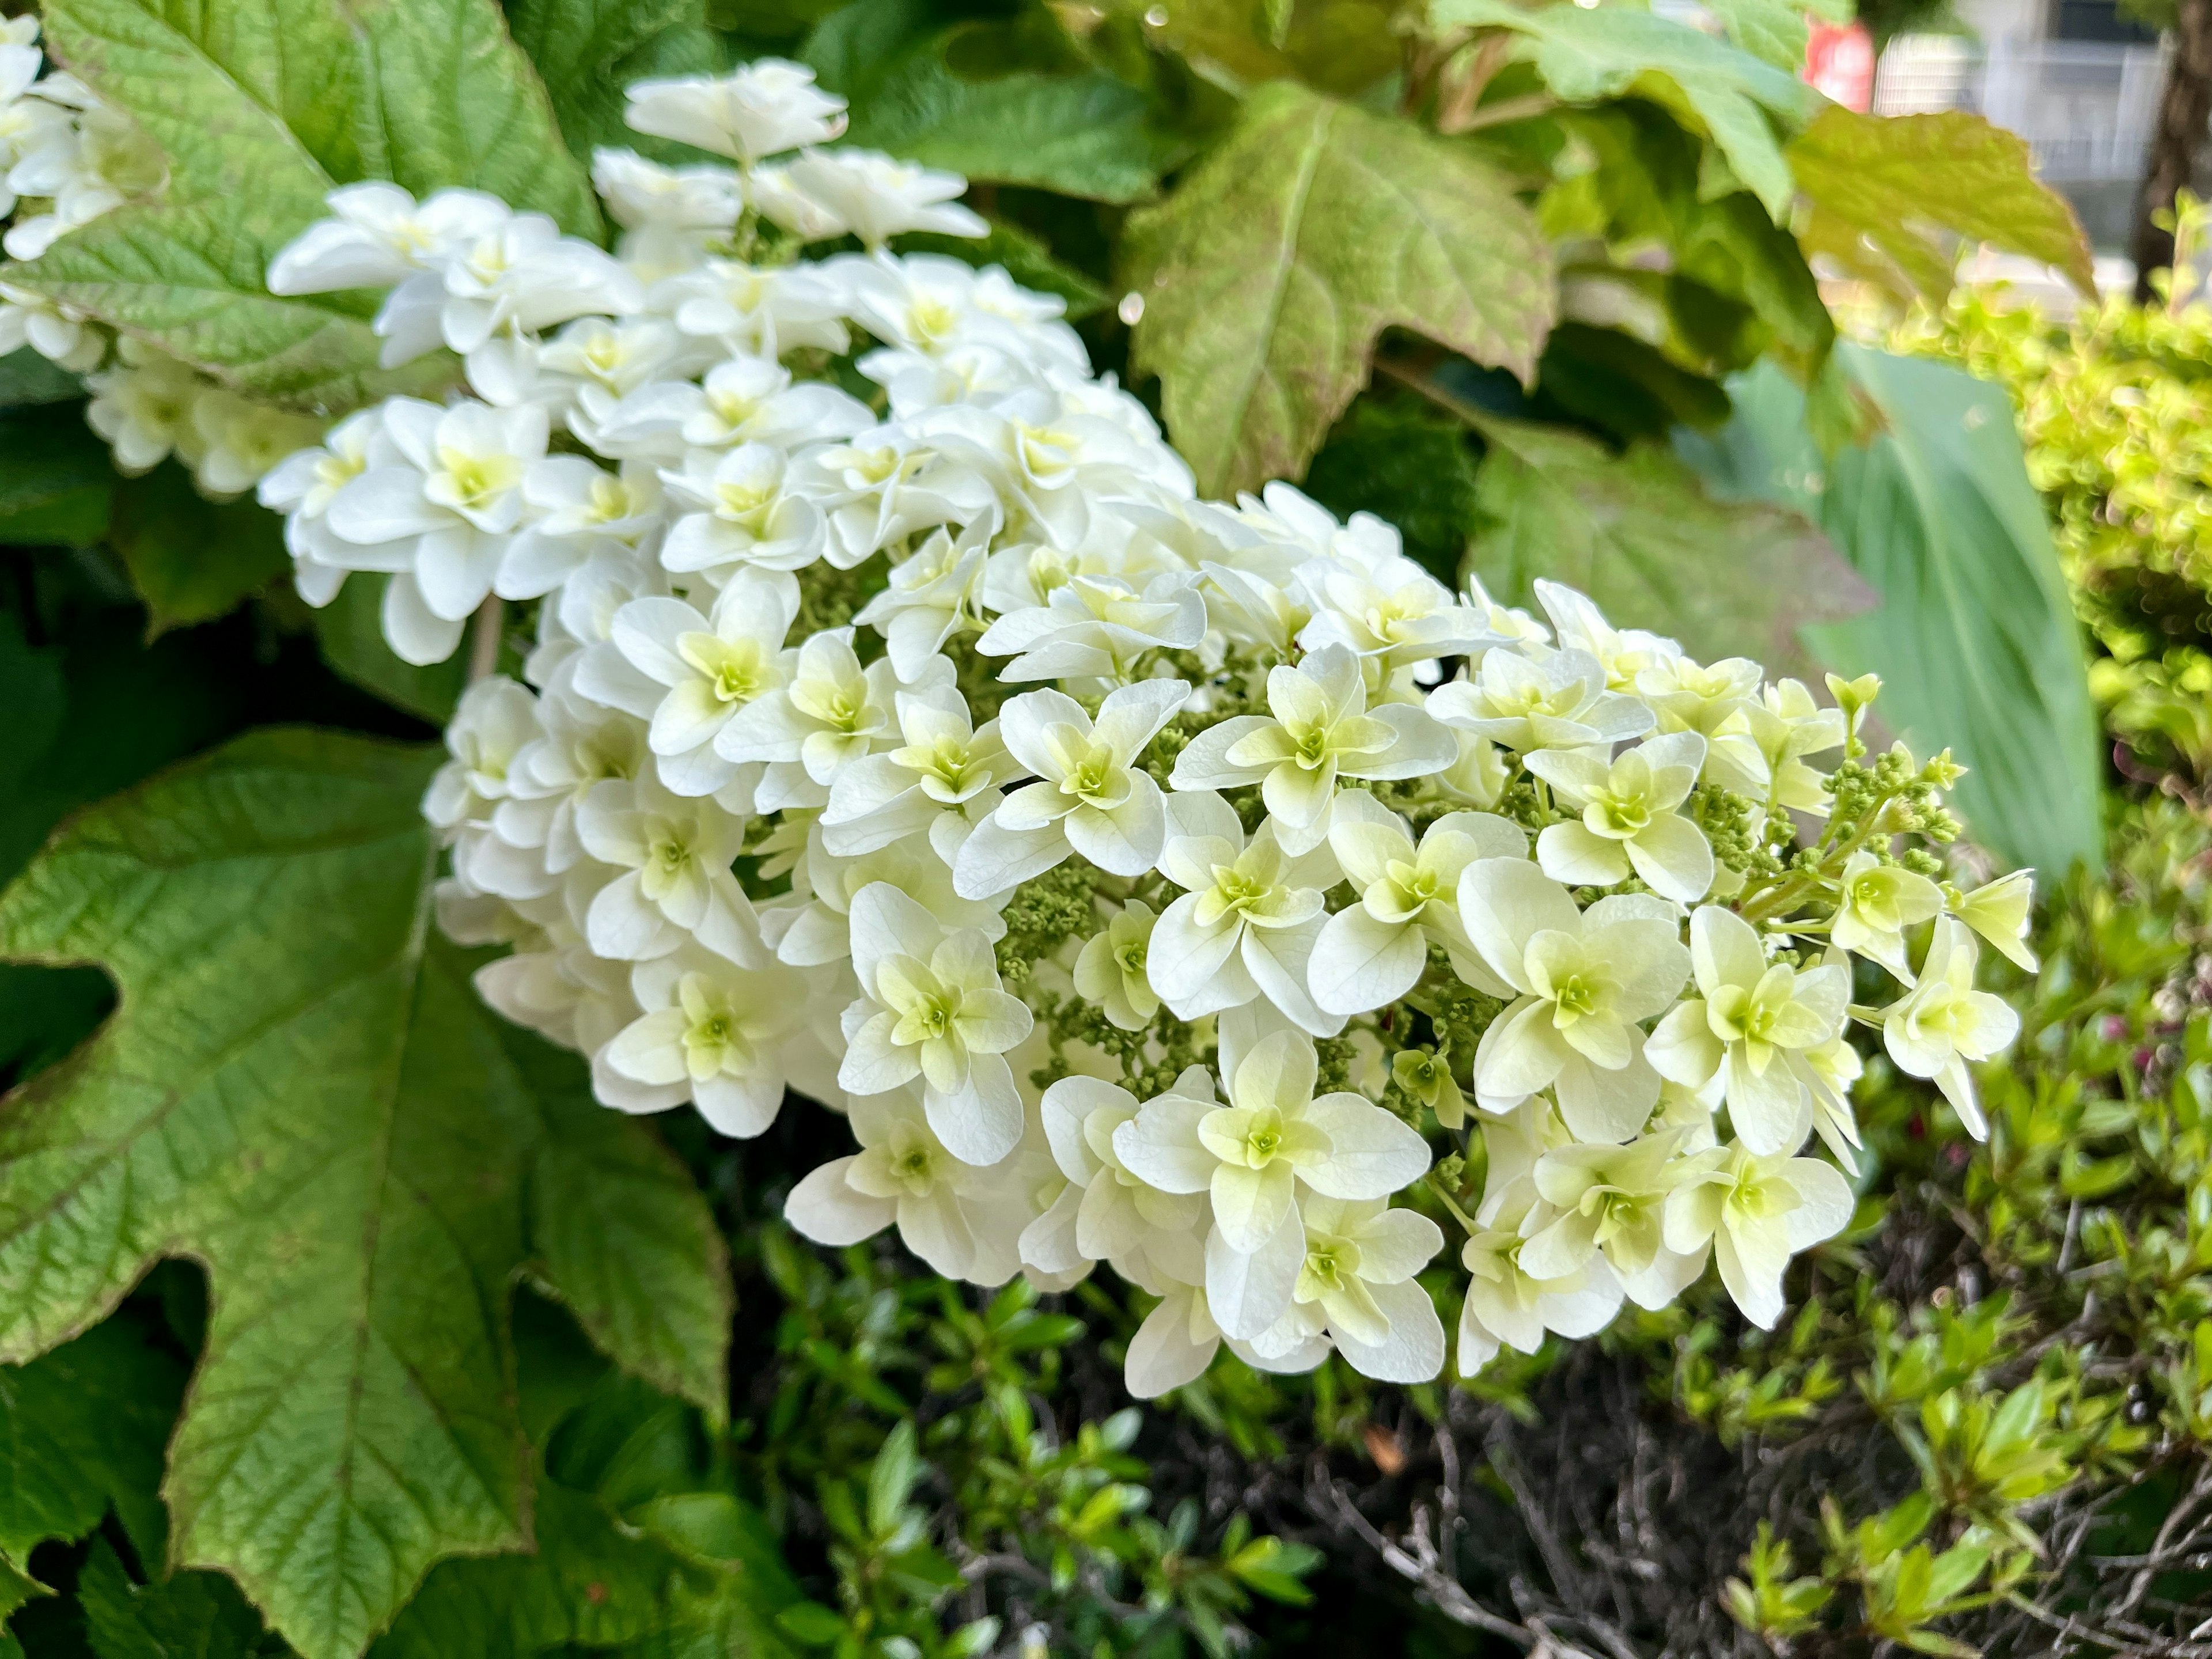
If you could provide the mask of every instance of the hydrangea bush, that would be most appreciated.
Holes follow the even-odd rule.
[[[858,1147],[799,1182],[787,1213],[811,1238],[848,1244],[886,1229],[948,1277],[1065,1289],[1103,1262],[1159,1300],[1127,1352],[1128,1387],[1152,1396],[1196,1377],[1224,1344],[1262,1370],[1308,1370],[1333,1349],[1368,1376],[1410,1383],[1443,1370],[1448,1341],[1420,1273],[1452,1249],[1466,1273],[1457,1368],[1668,1303],[1711,1262],[1750,1319],[1773,1323],[1788,1259],[1849,1221],[1856,1023],[1981,1130],[1969,1067],[2012,1040],[2016,1017],[1974,983],[1980,941],[2024,961],[2026,875],[1965,892],[1943,879],[1952,763],[1866,744],[1873,683],[1829,680],[1833,703],[1741,658],[1701,665],[1666,638],[1613,627],[1582,594],[1540,583],[1543,619],[1439,584],[1370,515],[1343,524],[1285,483],[1228,504],[1202,500],[1142,404],[1091,368],[1056,301],[947,258],[886,252],[898,233],[981,234],[957,178],[831,144],[844,117],[803,67],[765,59],[730,76],[633,84],[628,121],[733,163],[673,168],[603,149],[593,181],[623,238],[611,254],[483,193],[353,185],[270,268],[273,293],[388,289],[374,325],[391,369],[446,347],[465,364],[465,396],[386,399],[260,476],[312,604],[362,573],[385,573],[384,631],[407,662],[442,661],[501,601],[541,601],[520,680],[486,674],[466,694],[424,810],[453,845],[441,921],[457,939],[512,945],[477,981],[502,1014],[589,1055],[599,1099],[626,1113],[691,1106],[725,1135],[760,1134],[794,1093],[846,1116]],[[125,352],[92,410],[125,465],[150,465],[181,440],[149,417],[176,366]]]
[[[849,1244],[886,1229],[948,1277],[1066,1289],[1102,1261],[1158,1300],[1127,1353],[1128,1387],[1152,1396],[1196,1377],[1224,1344],[1261,1370],[1305,1370],[1332,1350],[1378,1380],[1424,1382],[1443,1370],[1448,1340],[1420,1274],[1457,1242],[1460,1370],[1670,1301],[1711,1261],[1748,1317],[1771,1325],[1788,1259],[1850,1219],[1856,1023],[1981,1130],[1968,1066],[2010,1042],[2016,1018],[1974,983],[1979,939],[2025,961],[2026,874],[1966,892],[1943,880],[1951,762],[1869,751],[1862,730],[1877,686],[1829,678],[1832,703],[1741,657],[1700,665],[1669,640],[1612,626],[1581,593],[1538,583],[1544,619],[1440,584],[1370,514],[1342,523],[1286,483],[1226,503],[1203,500],[1143,404],[1091,367],[1057,301],[949,258],[887,252],[898,234],[982,234],[957,177],[834,144],[845,117],[804,66],[767,58],[728,76],[639,82],[627,90],[629,125],[729,159],[676,168],[604,148],[592,176],[621,240],[611,254],[481,191],[348,185],[267,271],[275,295],[378,289],[385,368],[455,353],[465,394],[386,399],[325,429],[13,291],[0,331],[93,377],[88,417],[128,472],[179,454],[213,495],[249,489],[283,515],[299,593],[322,605],[352,576],[384,575],[383,631],[407,663],[444,661],[479,617],[488,666],[503,601],[540,602],[520,680],[484,673],[465,695],[424,810],[453,849],[441,920],[457,939],[511,945],[477,981],[500,1012],[589,1056],[598,1098],[626,1113],[691,1106],[725,1135],[762,1133],[793,1092],[846,1115],[858,1148],[799,1183],[787,1213],[811,1238]],[[67,75],[40,75],[31,24],[2,44],[12,192],[42,198],[7,234],[19,256],[158,182],[160,161]]]

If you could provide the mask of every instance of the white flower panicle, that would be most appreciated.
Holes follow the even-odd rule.
[[[1310,1368],[1331,1351],[1372,1377],[1414,1382],[1442,1370],[1455,1302],[1460,1370],[1673,1299],[1711,1263],[1748,1317],[1773,1322],[1790,1256],[1839,1232],[1852,1212],[1854,1024],[1980,1127],[1971,1068],[2011,1040],[2012,1014],[1974,982],[1978,939],[2025,963],[2026,878],[1962,892],[1943,880],[1950,762],[1867,753],[1857,725],[1874,688],[1832,683],[1843,710],[1740,658],[1700,665],[1666,638],[1613,628],[1583,595],[1538,583],[1543,619],[1436,580],[1370,516],[1344,524],[1285,484],[1231,504],[1203,501],[1141,404],[1090,368],[1056,303],[947,258],[887,252],[900,231],[979,232],[954,179],[831,148],[843,111],[800,67],[768,61],[727,76],[631,87],[631,125],[730,160],[676,170],[606,151],[593,173],[621,237],[610,254],[482,195],[349,185],[271,270],[282,291],[381,285],[390,357],[454,352],[467,385],[441,404],[400,398],[348,417],[261,479],[314,605],[357,571],[386,574],[385,629],[410,661],[447,657],[488,599],[536,604],[536,641],[517,678],[481,678],[461,704],[426,811],[453,845],[444,925],[513,948],[478,980],[499,1011],[588,1054],[599,1097],[626,1112],[691,1104],[723,1133],[760,1134],[793,1091],[848,1115],[859,1150],[806,1176],[786,1213],[815,1240],[850,1243],[888,1227],[941,1273],[1063,1289],[1103,1262],[1158,1301],[1128,1350],[1128,1384],[1147,1396],[1192,1380],[1224,1345],[1261,1369]],[[168,368],[127,359],[95,414],[132,465],[177,446]],[[234,477],[260,452],[226,439]]]

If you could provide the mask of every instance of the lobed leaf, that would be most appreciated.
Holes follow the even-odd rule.
[[[577,1064],[488,1013],[467,981],[473,959],[441,941],[430,922],[435,848],[416,809],[430,757],[333,733],[276,730],[246,737],[74,819],[0,899],[0,953],[22,962],[106,964],[119,984],[119,1011],[88,1046],[0,1103],[0,1357],[28,1358],[98,1320],[155,1258],[188,1252],[208,1262],[214,1288],[206,1346],[168,1461],[174,1564],[230,1571],[307,1659],[359,1652],[439,1557],[520,1548],[530,1540],[529,1494],[512,1376],[508,1285],[527,1264],[617,1360],[720,1412],[728,1290],[713,1219],[684,1173],[633,1123],[591,1103]],[[573,1197],[581,1169],[613,1170],[647,1221],[624,1229],[553,1222],[545,1206]]]
[[[1376,338],[1386,326],[1407,327],[1479,361],[1530,379],[1556,308],[1551,249],[1505,179],[1473,155],[1400,121],[1376,116],[1285,82],[1255,93],[1230,135],[1161,204],[1131,215],[1125,248],[1131,284],[1146,301],[1133,340],[1133,367],[1160,377],[1166,424],[1205,493],[1217,495],[1300,472],[1365,380]]]
[[[2086,295],[2095,295],[2092,250],[2069,203],[2037,178],[2027,141],[1965,111],[1881,118],[1831,105],[1790,145],[1789,158],[1804,200],[1798,236],[1808,254],[1825,254],[1852,275],[1879,284],[1904,301],[1917,297],[1940,303],[1953,284],[1956,258],[1948,234],[1988,244],[2057,266]]]

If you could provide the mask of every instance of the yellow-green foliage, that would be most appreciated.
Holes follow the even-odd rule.
[[[2184,264],[2181,278],[2159,272],[2160,301],[2145,306],[2115,295],[2069,319],[2054,318],[2003,284],[1959,287],[1940,313],[1918,313],[1894,331],[1896,349],[1947,358],[2008,388],[2019,410],[2031,475],[2046,496],[2077,608],[2099,650],[2091,682],[2108,727],[2152,772],[2182,772],[2193,791],[2212,775],[2212,307]],[[2185,199],[2177,245],[2202,246],[2207,216],[2204,205]]]

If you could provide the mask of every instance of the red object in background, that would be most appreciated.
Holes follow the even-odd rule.
[[[1866,112],[1871,106],[1875,69],[1875,56],[1869,34],[1864,26],[1856,21],[1844,25],[1814,22],[1810,28],[1802,79],[1833,101],[1856,112]]]

